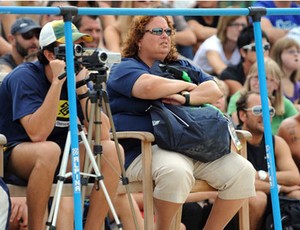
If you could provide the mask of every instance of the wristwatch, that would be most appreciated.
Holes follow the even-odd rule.
[[[188,106],[189,104],[190,106],[190,92],[184,91],[186,92],[181,93],[183,94],[181,95],[185,97],[185,101],[184,105]]]
[[[268,173],[267,172],[263,170],[259,170],[258,172],[258,176],[260,180],[265,181],[267,179]]]

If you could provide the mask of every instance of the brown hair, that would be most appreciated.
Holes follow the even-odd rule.
[[[295,40],[291,38],[287,37],[282,37],[276,41],[272,47],[270,55],[270,57],[274,59],[282,70],[283,70],[283,65],[281,57],[283,51],[292,47],[296,47],[298,51],[300,50],[300,46],[298,42]],[[291,75],[290,77],[291,81],[295,83],[296,82],[297,72],[299,71],[295,70]]]
[[[165,19],[169,27],[173,30],[174,30],[173,26],[171,22],[168,18],[167,16],[135,16],[133,20],[129,29],[127,33],[127,36],[124,42],[122,52],[122,56],[125,57],[137,57],[139,48],[137,43],[141,40],[145,33],[145,28],[148,23],[155,17],[161,17]],[[174,34],[172,34],[171,37],[171,49],[164,61],[169,62],[178,60],[178,55],[177,50],[175,45]]]
[[[236,16],[221,16],[219,19],[217,27],[217,36],[220,40],[222,45],[223,45],[227,42],[227,38],[226,33],[228,27],[232,22],[241,17],[246,17],[247,21],[248,22],[249,22],[247,17],[245,16],[240,15]],[[237,6],[233,6],[231,7],[227,7],[230,8],[238,8]]]
[[[282,115],[285,113],[283,97],[283,92],[281,79],[282,79],[283,74],[278,64],[272,59],[268,57],[264,59],[265,70],[266,74],[271,76],[275,79],[278,84],[278,88],[274,91],[272,95],[269,95],[272,103],[276,111],[276,115]],[[251,91],[250,86],[250,82],[251,78],[258,75],[258,66],[256,61],[251,67],[247,76],[244,86],[245,91]]]

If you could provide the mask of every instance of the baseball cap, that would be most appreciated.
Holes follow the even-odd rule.
[[[41,47],[42,48],[54,42],[65,43],[64,22],[63,20],[53,20],[53,21],[46,23],[42,29],[40,33],[39,39],[39,43]],[[73,23],[71,27],[72,31],[72,38],[73,42],[79,39],[81,37],[84,41],[89,42],[93,40],[93,37],[87,34],[81,33],[78,30],[74,24]]]
[[[18,19],[12,24],[11,29],[11,34],[13,35],[17,33],[17,32],[21,34],[25,33],[34,29],[41,29],[41,26],[36,23],[33,19],[25,17],[23,17]]]

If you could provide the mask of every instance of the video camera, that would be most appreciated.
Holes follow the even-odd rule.
[[[80,45],[76,43],[73,47],[73,52],[75,61],[79,64],[83,65],[84,66],[89,70],[98,70],[98,69],[103,67],[107,64],[112,64],[121,62],[121,57],[120,53],[108,52],[98,49],[88,48],[84,48]],[[65,60],[66,58],[65,45],[59,45],[61,46],[55,47],[54,51],[56,58],[60,59],[61,60]]]

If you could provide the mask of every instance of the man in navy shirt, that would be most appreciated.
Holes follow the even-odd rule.
[[[15,68],[4,80],[0,89],[0,132],[6,136],[7,140],[4,152],[5,174],[13,174],[27,182],[28,228],[32,230],[40,230],[44,228],[44,217],[54,177],[59,167],[69,127],[69,116],[68,93],[66,82],[66,78],[60,79],[59,76],[65,72],[65,61],[56,59],[54,48],[65,42],[64,25],[63,20],[55,20],[44,25],[41,31],[39,41],[41,48],[38,54],[38,61],[33,63],[24,63]],[[105,160],[100,166],[107,186],[107,191],[112,197],[115,193],[118,185],[120,168],[114,142],[110,140],[109,132],[110,128],[109,120],[105,114],[101,112],[101,143]],[[85,229],[101,228],[108,210],[108,205],[102,192],[93,189],[90,198],[89,211],[85,225]],[[76,89],[77,97],[78,118],[88,129],[87,114],[82,112],[88,102],[88,87],[84,85]],[[72,24],[72,38],[74,42],[91,41],[91,36],[80,33],[76,27]],[[76,81],[81,81],[86,77],[87,71],[84,67],[76,76]],[[82,162],[84,158],[84,146],[80,146],[80,155]],[[64,219],[66,227],[70,227],[69,220]],[[70,172],[71,166],[70,161],[66,169]]]

